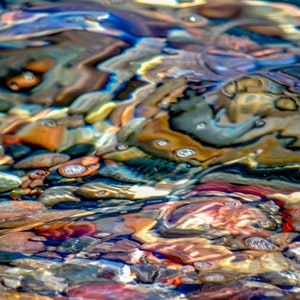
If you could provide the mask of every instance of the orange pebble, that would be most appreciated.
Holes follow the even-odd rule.
[[[239,15],[243,9],[243,5],[240,3],[233,2],[229,2],[221,1],[223,2],[214,3],[212,2],[208,4],[203,6],[200,10],[201,15],[205,16],[204,17],[217,19],[222,18],[233,18]]]
[[[54,67],[55,63],[56,63],[54,59],[48,58],[41,58],[43,59],[32,60],[25,63],[24,68],[25,68],[30,71],[40,73],[44,73],[48,71],[52,68]]]
[[[11,144],[16,144],[21,145],[22,143],[22,141],[20,137],[15,135],[4,135],[2,138],[2,145],[5,147],[9,146]]]
[[[156,220],[148,218],[126,218],[125,221],[125,226],[132,229],[136,232],[145,231],[145,230],[149,230],[155,226],[157,222]]]
[[[73,221],[69,222],[70,221],[59,221],[35,227],[35,231],[37,235],[46,237],[50,239],[57,240],[65,240],[69,238],[79,237],[89,235],[95,233],[96,229],[94,224],[86,221],[77,222]]]
[[[56,151],[61,143],[63,138],[66,131],[64,127],[57,124],[56,121],[50,119],[46,119],[31,123],[26,125],[22,128],[16,133],[21,140],[26,143],[39,146],[44,148],[50,151]]]
[[[43,179],[36,179],[32,181],[29,186],[31,188],[35,188],[35,187],[43,185]]]
[[[16,91],[33,88],[41,82],[41,80],[40,76],[38,76],[32,73],[32,72],[27,71],[25,72],[24,72],[19,75],[14,76],[8,79],[6,82],[7,87],[11,90]]]
[[[178,286],[184,283],[181,280],[182,275],[178,275],[174,277],[167,280],[166,283],[168,285],[173,285]]]
[[[100,166],[101,165],[97,162],[99,161],[99,157],[93,156],[87,156],[80,158],[69,161],[61,165],[61,166],[58,170],[59,174],[63,176],[69,178],[74,178],[83,177],[91,174],[97,170]]]
[[[125,126],[128,122],[134,118],[135,107],[134,106],[130,106],[126,108],[125,109],[122,114],[121,117],[121,126]]]

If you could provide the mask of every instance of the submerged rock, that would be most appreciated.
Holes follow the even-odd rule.
[[[3,172],[0,172],[0,192],[4,192],[12,190],[20,186],[22,182],[22,179],[18,176]]]
[[[236,1],[232,0],[158,1],[154,0],[56,1],[39,0],[35,1],[5,1],[0,16],[0,243],[0,299],[143,299],[147,300],[204,299],[299,299],[300,165],[300,96],[299,5],[274,1]]]

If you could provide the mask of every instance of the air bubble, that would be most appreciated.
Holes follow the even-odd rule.
[[[101,196],[101,195],[105,195],[107,192],[104,190],[100,190],[96,193]]]
[[[24,78],[29,81],[33,81],[35,77],[33,73],[29,71],[27,71],[23,73]]]
[[[44,123],[45,126],[49,128],[54,128],[58,125],[57,124],[54,120],[45,120]]]
[[[237,206],[237,203],[234,201],[228,201],[224,202],[224,205],[227,206],[233,207]]]
[[[127,150],[128,149],[128,145],[125,143],[120,143],[116,146],[116,150],[121,151]]]
[[[189,16],[184,16],[180,19],[182,19],[182,21],[190,23],[202,23],[206,24],[208,22],[205,19],[198,15],[187,15]],[[205,21],[207,22],[202,22]]]
[[[159,146],[165,146],[169,143],[168,142],[167,140],[158,140],[154,142]]]
[[[205,122],[201,122],[197,124],[196,127],[197,130],[201,130],[205,128],[206,127],[206,123]]]
[[[260,119],[256,121],[255,124],[256,127],[262,127],[266,124],[265,120],[261,119]]]
[[[9,88],[12,90],[16,91],[20,89],[19,85],[15,82],[12,82],[9,84]]]
[[[197,152],[193,149],[189,148],[183,148],[176,150],[176,156],[180,158],[186,158],[191,156],[195,154]]]

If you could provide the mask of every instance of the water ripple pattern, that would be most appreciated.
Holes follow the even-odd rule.
[[[300,50],[300,9],[297,1],[205,0],[179,1],[157,0],[21,1],[1,1],[0,25],[0,299],[56,300],[77,299],[97,300],[102,299],[186,300],[201,299],[300,299]]]

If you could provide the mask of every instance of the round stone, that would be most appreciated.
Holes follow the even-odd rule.
[[[95,149],[94,145],[90,144],[86,144],[82,143],[84,144],[75,144],[68,148],[69,149],[64,150],[64,153],[66,153],[72,156],[81,157],[79,156],[84,156],[88,154],[93,152]]]
[[[9,154],[14,158],[19,158],[24,156],[30,153],[31,152],[31,148],[27,146],[23,145],[15,144],[11,144],[7,146],[6,151]]]
[[[0,193],[12,190],[15,188],[19,187],[22,183],[22,179],[19,176],[4,172],[0,172]]]
[[[212,267],[212,264],[208,262],[204,261],[197,261],[199,262],[195,262],[194,265],[196,269],[206,269]]]
[[[271,251],[275,249],[274,245],[267,240],[263,238],[259,237],[250,237],[245,239],[245,243],[251,248],[257,250],[267,251]]]

